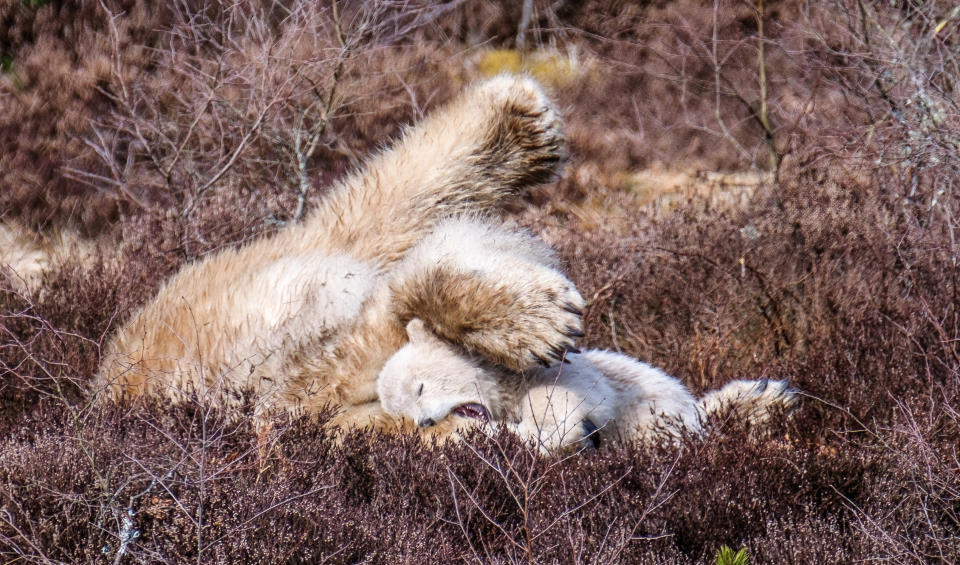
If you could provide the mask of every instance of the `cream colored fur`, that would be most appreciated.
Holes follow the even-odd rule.
[[[482,221],[518,192],[553,176],[563,159],[563,139],[558,116],[540,88],[531,79],[503,76],[478,84],[406,132],[394,146],[371,158],[364,167],[333,188],[320,206],[302,222],[240,248],[229,249],[182,268],[153,299],[122,325],[106,348],[96,388],[116,400],[151,394],[178,400],[200,396],[228,406],[237,404],[243,393],[254,393],[261,417],[277,410],[316,412],[329,403],[343,407],[336,423],[393,427],[397,423],[381,411],[376,392],[376,376],[383,363],[406,342],[405,322],[415,316],[426,320],[433,331],[518,370],[563,351],[579,331],[580,295],[556,269],[551,255],[528,237]]]
[[[494,366],[484,359],[465,352],[432,334],[421,321],[414,319],[408,325],[409,342],[385,363],[378,377],[378,392],[385,411],[424,426],[436,426],[445,434],[480,424],[492,429],[503,425],[548,452],[579,446],[585,440],[645,440],[658,436],[677,437],[685,431],[698,433],[706,420],[725,414],[759,425],[768,420],[774,410],[791,408],[796,399],[783,381],[735,381],[707,394],[698,402],[681,382],[656,368],[621,354],[598,350],[566,354],[566,362],[517,374]],[[479,403],[487,408],[491,422],[481,422],[457,414],[457,407]]]
[[[8,282],[13,288],[21,291],[33,287],[40,281],[44,274],[68,262],[81,264],[95,254],[97,243],[83,238],[78,233],[68,230],[61,230],[45,234],[35,232],[14,221],[0,221],[0,276]]]
[[[17,224],[0,222],[0,267],[6,267],[10,272],[11,279],[19,284],[26,284],[26,281],[38,276],[48,268],[50,261],[49,254],[45,252],[43,242],[39,236],[30,236],[28,231]]]

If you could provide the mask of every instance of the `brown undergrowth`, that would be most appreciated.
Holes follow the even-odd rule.
[[[56,261],[40,278],[25,282],[0,272],[0,557],[25,562],[586,562],[699,563],[711,561],[720,546],[742,547],[759,563],[956,562],[960,549],[960,404],[960,324],[957,289],[960,127],[957,10],[944,3],[776,2],[557,3],[537,0],[521,35],[522,3],[173,3],[152,11],[142,2],[14,2],[0,7],[0,215],[33,228],[77,229],[100,240],[81,260]],[[761,439],[730,421],[674,446],[612,445],[570,456],[542,458],[510,437],[470,437],[460,445],[426,446],[417,438],[335,433],[319,418],[278,424],[267,451],[245,421],[227,420],[205,405],[104,406],[85,393],[106,336],[184,262],[277,228],[322,198],[323,187],[400,128],[497,65],[516,65],[539,72],[565,109],[573,157],[563,180],[530,193],[513,216],[555,245],[586,300],[586,345],[620,350],[666,369],[700,392],[737,377],[787,379],[803,392],[802,407]],[[718,170],[752,179],[748,193],[723,180],[661,198],[673,170],[709,181]]]

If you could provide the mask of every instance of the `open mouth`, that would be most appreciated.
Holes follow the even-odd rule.
[[[477,403],[466,403],[459,406],[453,410],[453,413],[465,418],[475,419],[486,423],[490,421],[490,416],[488,411],[485,406]]]

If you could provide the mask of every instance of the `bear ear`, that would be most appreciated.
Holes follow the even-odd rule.
[[[411,343],[421,343],[429,341],[434,337],[426,327],[424,321],[418,318],[412,318],[406,327],[406,332]]]

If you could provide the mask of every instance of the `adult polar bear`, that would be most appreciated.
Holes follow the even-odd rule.
[[[394,426],[377,401],[376,377],[384,362],[406,342],[405,323],[415,317],[423,319],[434,333],[516,371],[560,357],[580,333],[581,296],[547,258],[512,254],[506,262],[497,259],[511,233],[495,229],[475,229],[474,219],[490,214],[524,189],[552,178],[563,159],[564,141],[558,114],[536,83],[527,78],[502,76],[478,84],[403,134],[400,140],[332,189],[320,206],[305,221],[242,247],[227,250],[186,266],[163,286],[156,297],[126,321],[107,346],[96,385],[115,401],[153,394],[179,400],[198,394],[227,406],[236,405],[245,393],[254,393],[258,417],[279,410],[314,412],[331,403],[344,407],[334,421],[339,425]],[[463,228],[475,236],[469,251],[432,253],[430,247],[462,239]]]

